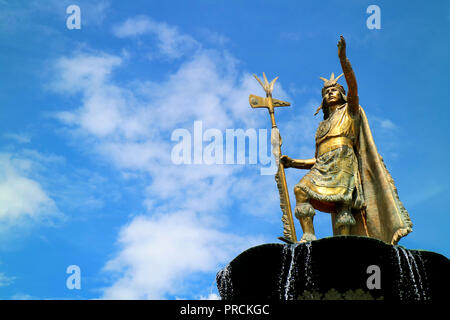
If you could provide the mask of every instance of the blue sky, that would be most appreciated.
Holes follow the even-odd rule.
[[[314,133],[321,116],[312,116],[320,102],[321,77],[341,72],[336,47],[340,33],[347,39],[347,52],[358,80],[360,101],[367,113],[379,152],[384,158],[414,225],[414,231],[399,243],[407,248],[431,250],[449,256],[448,181],[448,111],[446,100],[450,50],[450,4],[446,1],[323,1],[167,1],[0,1],[0,299],[197,299],[217,297],[214,274],[244,249],[261,243],[276,242],[282,231],[278,196],[273,176],[260,175],[261,164],[208,165],[204,164],[176,165],[171,162],[172,132],[179,128],[193,132],[194,121],[202,121],[203,129],[266,129],[270,123],[266,112],[249,108],[248,94],[264,94],[252,75],[266,73],[269,78],[279,77],[273,96],[291,102],[292,107],[276,111],[277,122],[283,138],[283,153],[295,158],[311,158],[314,154]],[[73,3],[81,8],[81,30],[68,30],[66,8]],[[329,214],[318,213],[314,219],[318,238],[332,235]],[[381,30],[367,29],[367,6],[374,4],[381,8]],[[70,264],[81,267],[81,289],[68,290],[66,269]],[[290,191],[305,172],[290,169],[286,172]]]

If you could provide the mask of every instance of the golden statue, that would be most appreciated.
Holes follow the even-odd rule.
[[[281,156],[281,138],[275,122],[274,107],[289,106],[289,103],[272,98],[273,85],[277,78],[269,84],[264,74],[264,83],[255,76],[266,92],[266,98],[250,95],[250,105],[255,108],[264,107],[268,109],[272,120],[272,150],[278,165],[278,170],[275,176],[280,194],[281,208],[283,212],[284,234],[280,239],[289,243],[297,242],[284,172],[284,168],[310,169],[294,188],[296,203],[294,213],[300,222],[303,232],[300,242],[312,241],[316,239],[313,223],[313,218],[316,210],[332,214],[333,235],[355,235],[376,238],[388,243],[395,244],[412,230],[412,224],[407,211],[399,199],[394,182],[376,148],[365,113],[359,103],[356,78],[350,63],[346,56],[346,43],[341,35],[338,45],[338,55],[348,87],[347,96],[343,86],[337,82],[341,75],[336,78],[332,72],[330,79],[320,78],[325,82],[322,91],[322,102],[315,114],[322,110],[325,119],[320,123],[315,136],[316,150],[314,159],[292,159],[285,155]]]

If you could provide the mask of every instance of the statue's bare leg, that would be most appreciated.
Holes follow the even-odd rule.
[[[339,236],[340,235],[348,235],[350,234],[350,230],[353,225],[355,225],[356,222],[351,212],[351,207],[349,204],[341,203],[336,203],[336,209],[337,213],[336,215],[335,226],[338,231]]]
[[[305,242],[315,240],[317,239],[315,235],[314,227],[313,222],[313,218],[315,214],[315,210],[309,202],[309,199],[306,193],[297,186],[294,188],[294,192],[296,199],[295,216],[299,219],[303,232],[302,238],[301,238],[300,242]]]

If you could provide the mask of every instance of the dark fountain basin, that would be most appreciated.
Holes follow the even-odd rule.
[[[339,236],[326,238],[306,243],[292,245],[284,244],[265,244],[248,249],[239,255],[217,274],[217,284],[221,298],[225,300],[250,299],[277,300],[369,300],[373,299],[396,300],[439,300],[447,298],[446,292],[449,287],[449,260],[441,254],[420,250],[410,250],[398,245],[390,245],[373,238],[350,236]]]

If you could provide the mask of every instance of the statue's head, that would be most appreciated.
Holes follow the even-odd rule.
[[[344,94],[345,96],[345,92],[341,85],[337,84],[337,85],[322,88],[322,92],[323,104],[325,104],[328,106],[336,104],[341,104],[345,102],[343,96]]]
[[[315,115],[322,109],[324,113],[324,118],[328,117],[329,110],[329,106],[339,104],[345,103],[347,100],[344,87],[336,82],[343,74],[339,75],[336,79],[334,76],[334,73],[332,73],[330,79],[326,79],[322,77],[319,78],[324,81],[324,85],[322,89],[322,103],[316,111]]]

